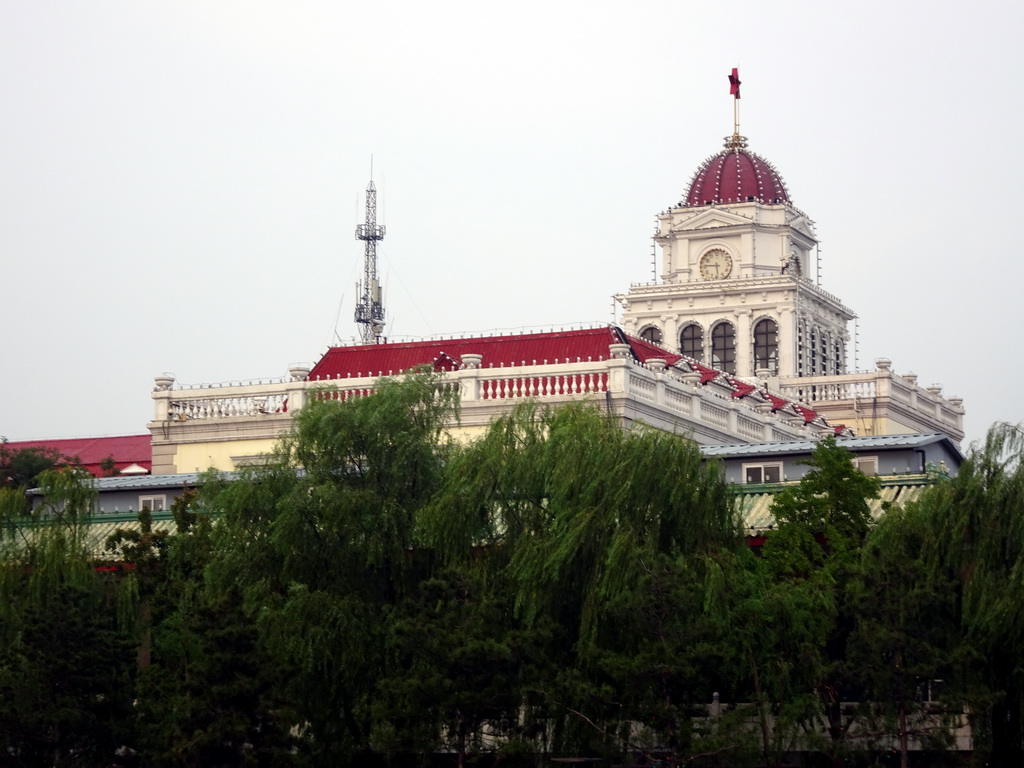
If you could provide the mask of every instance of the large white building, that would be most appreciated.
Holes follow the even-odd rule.
[[[398,374],[414,365],[431,364],[461,389],[463,418],[452,430],[471,437],[524,397],[555,403],[588,398],[620,418],[625,428],[638,421],[692,436],[703,444],[779,441],[831,434],[942,433],[957,443],[964,437],[962,401],[944,397],[939,387],[921,388],[912,374],[898,375],[884,357],[869,373],[847,370],[853,312],[817,283],[817,239],[812,220],[794,205],[781,176],[769,162],[748,149],[746,139],[733,132],[723,150],[700,163],[681,199],[659,214],[656,241],[663,255],[660,281],[634,285],[617,297],[623,309],[622,327],[533,334],[332,347],[313,368],[294,368],[281,380],[246,384],[181,386],[169,377],[159,377],[154,391],[155,415],[151,423],[154,473],[236,469],[270,451],[311,388],[331,384],[347,395],[370,392],[377,377]]]

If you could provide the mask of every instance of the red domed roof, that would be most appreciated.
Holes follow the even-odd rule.
[[[690,207],[702,206],[713,203],[717,204],[756,201],[768,204],[778,204],[790,202],[787,190],[779,173],[767,160],[746,149],[746,140],[734,135],[726,140],[726,149],[706,160],[696,172],[689,186],[683,205]]]

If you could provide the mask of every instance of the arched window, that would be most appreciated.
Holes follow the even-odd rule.
[[[778,370],[778,327],[775,321],[770,319],[763,319],[754,326],[754,370],[765,369],[769,370],[772,374],[776,374]]]
[[[716,368],[730,374],[736,374],[735,355],[735,331],[733,325],[727,322],[722,322],[713,327],[711,334],[712,350],[712,365]]]
[[[833,372],[828,370],[829,366],[832,361],[832,357],[829,353],[829,343],[831,334],[823,331],[820,337],[820,372],[823,376]]]
[[[842,340],[836,340],[834,349],[835,355],[834,362],[836,374],[842,374],[846,372],[845,361],[845,353]]]
[[[691,324],[684,327],[680,335],[680,348],[681,354],[688,356],[698,361],[703,361],[704,342],[703,329],[698,324]]]
[[[646,326],[640,333],[640,337],[652,343],[660,345],[662,341],[662,332],[657,326]]]

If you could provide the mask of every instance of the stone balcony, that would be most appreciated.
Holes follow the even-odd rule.
[[[960,444],[964,436],[963,421],[964,411],[962,397],[943,397],[941,385],[920,386],[914,373],[898,374],[892,371],[892,362],[886,358],[879,358],[873,371],[827,376],[781,378],[768,382],[784,397],[803,402],[835,423],[844,423],[858,434],[888,434],[918,432],[924,433],[941,432]]]
[[[508,412],[518,403],[528,399],[552,405],[581,400],[592,402],[613,414],[627,428],[638,422],[693,438],[701,443],[756,442],[804,438],[827,428],[822,421],[808,423],[790,408],[773,413],[769,404],[755,393],[740,398],[723,377],[701,385],[699,374],[664,365],[664,361],[652,360],[644,366],[613,344],[607,359],[481,368],[479,356],[464,354],[460,368],[443,374],[446,385],[460,388],[461,418],[449,431],[459,439],[470,439],[483,433],[492,420]],[[295,365],[286,379],[182,387],[170,376],[158,377],[153,394],[154,418],[148,426],[153,437],[153,473],[234,469],[271,450],[273,443],[289,429],[292,415],[303,407],[312,391],[329,387],[343,398],[370,394],[379,375],[368,374],[342,379],[309,381],[307,368]]]

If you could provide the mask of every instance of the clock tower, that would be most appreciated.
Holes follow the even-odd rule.
[[[816,265],[817,244],[813,221],[793,204],[781,176],[768,161],[748,149],[746,138],[735,132],[726,139],[724,149],[705,160],[695,172],[681,200],[658,214],[654,240],[661,248],[661,276],[657,283],[633,285],[627,293],[616,297],[623,308],[622,323],[626,331],[739,377],[795,377],[846,374],[848,324],[856,315],[818,285]]]

